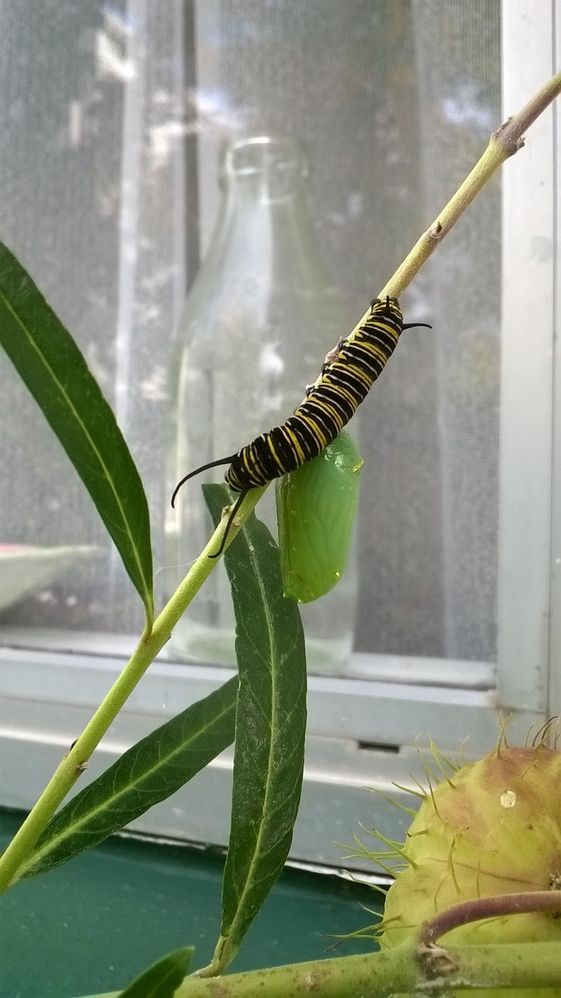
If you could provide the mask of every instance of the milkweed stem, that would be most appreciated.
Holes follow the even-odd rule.
[[[78,738],[61,761],[33,808],[0,858],[0,892],[4,891],[18,879],[35,844],[50,819],[83,772],[89,759],[133,690],[168,639],[175,625],[219,561],[208,556],[220,546],[228,518],[224,516],[205,548],[193,564],[182,582],[160,613],[149,631],[145,630],[132,656]],[[228,547],[262,495],[264,489],[254,489],[248,493],[229,532],[225,546]]]
[[[415,945],[415,940],[410,940],[391,950],[334,958],[225,975],[217,979],[188,976],[175,992],[176,998],[250,998],[301,998],[306,995],[316,998],[351,998],[358,995],[366,995],[370,998],[387,998],[388,994],[444,995],[458,989],[469,998],[471,982],[477,982],[476,987],[486,989],[527,988],[529,992],[546,987],[558,987],[561,982],[561,944],[557,942],[498,943],[447,947]],[[96,998],[117,998],[122,992],[113,992]]]
[[[561,73],[557,73],[539,90],[517,114],[510,118],[491,134],[487,147],[478,161],[449,201],[421,236],[403,261],[381,290],[378,297],[399,297],[408,286],[421,268],[461,217],[465,211],[502,164],[524,146],[524,134],[530,126],[561,92]],[[369,316],[367,311],[350,335],[354,335]]]

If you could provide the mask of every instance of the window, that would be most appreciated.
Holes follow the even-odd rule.
[[[320,2],[229,0],[73,4],[29,1],[2,14],[0,122],[6,141],[0,169],[3,239],[20,257],[74,334],[115,411],[145,482],[153,523],[157,587],[163,599],[178,561],[166,542],[173,371],[186,293],[209,252],[220,204],[219,163],[224,144],[250,136],[283,136],[304,146],[310,166],[304,194],[314,227],[313,252],[327,269],[351,327],[477,159],[497,122],[521,105],[552,74],[552,10],[489,0],[463,4],[434,0]],[[548,673],[557,651],[558,482],[554,334],[554,141],[552,111],[531,128],[526,147],[477,200],[402,299],[407,316],[432,322],[433,330],[410,331],[355,422],[365,462],[356,548],[346,586],[304,611],[309,636],[334,622],[335,662],[311,653],[309,771],[293,850],[294,858],[334,863],[360,821],[389,828],[397,819],[362,788],[405,783],[418,765],[415,736],[429,732],[443,750],[477,752],[495,743],[500,709],[510,712],[513,741],[558,708],[559,693]],[[2,774],[3,804],[27,807],[103,693],[142,626],[139,603],[72,468],[13,372],[0,366],[0,446],[5,474],[0,485],[5,544],[51,548],[10,567],[9,595],[21,578],[19,598],[0,605],[0,683],[7,768]],[[180,663],[176,648],[152,668],[90,768],[92,777],[132,740],[227,678],[228,652]],[[135,827],[176,837],[216,842],[226,840],[228,759],[224,759]],[[241,446],[259,413],[241,346],[244,330],[239,326],[227,376],[238,405],[232,421]],[[309,347],[304,329],[293,330],[278,351],[298,370],[295,403],[324,356]],[[209,428],[195,405],[189,419],[196,433]],[[187,501],[203,515],[199,488],[193,482]],[[227,599],[217,572],[212,599]],[[274,380],[258,395],[272,402]]]

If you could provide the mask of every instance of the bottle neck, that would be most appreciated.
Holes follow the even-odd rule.
[[[284,140],[262,139],[239,143],[227,150],[223,160],[221,175],[223,195],[214,233],[204,265],[214,268],[224,265],[255,274],[274,268],[276,283],[302,290],[312,288],[317,292],[318,284],[329,288],[331,281],[318,253],[318,242],[306,203],[304,184],[306,174],[305,163],[297,147]]]

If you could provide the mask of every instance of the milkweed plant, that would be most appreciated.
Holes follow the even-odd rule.
[[[460,769],[442,764],[438,779],[428,778],[429,791],[418,791],[405,843],[385,842],[380,853],[361,843],[360,850],[397,876],[387,895],[383,921],[370,932],[380,941],[380,951],[223,976],[280,873],[289,851],[301,793],[306,723],[306,660],[298,603],[321,597],[342,574],[356,506],[361,457],[345,434],[323,441],[314,429],[310,460],[297,461],[298,437],[290,438],[292,461],[258,477],[259,462],[272,456],[260,445],[243,449],[251,474],[236,478],[241,494],[233,517],[226,485],[203,485],[203,494],[215,526],[213,535],[165,606],[155,614],[149,508],[139,473],[111,410],[77,346],[20,262],[0,243],[0,342],[70,459],[96,507],[144,607],[145,625],[131,658],[65,757],[0,859],[0,891],[45,873],[91,848],[179,789],[233,742],[234,758],[230,837],[223,877],[221,926],[210,965],[192,971],[194,952],[187,938],[184,947],[167,954],[117,994],[123,997],[289,998],[309,994],[315,998],[472,993],[486,997],[507,987],[515,995],[561,996],[561,755],[543,734],[529,748],[510,748],[502,737],[495,752]],[[216,569],[223,549],[236,617],[237,676],[142,739],[68,803],[64,802],[105,733],[211,572]],[[558,73],[517,114],[494,132],[480,160],[377,296],[390,309],[437,246],[502,163],[522,147],[525,132],[561,91],[561,77]],[[374,306],[326,357],[311,400],[322,407],[330,401],[325,373],[338,363],[342,371],[360,346]],[[281,549],[253,510],[274,477],[280,477],[277,499]],[[308,419],[303,402],[297,418]],[[312,534],[319,517],[321,536]]]

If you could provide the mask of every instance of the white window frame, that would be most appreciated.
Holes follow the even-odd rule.
[[[367,788],[376,787],[390,797],[403,798],[393,783],[406,784],[424,773],[416,742],[431,737],[443,751],[468,758],[494,746],[503,718],[508,721],[509,741],[522,742],[552,714],[561,711],[561,679],[556,664],[561,650],[561,462],[557,454],[561,433],[559,362],[554,331],[558,312],[555,247],[560,237],[555,184],[559,159],[553,118],[561,125],[560,101],[532,127],[526,148],[503,167],[503,251],[498,610],[498,663],[479,663],[364,654],[353,656],[350,672],[361,678],[310,677],[308,745],[303,799],[291,854],[293,860],[337,866],[343,851],[339,843],[350,842],[360,823],[381,826],[388,835],[400,835],[405,818]],[[41,637],[15,628],[0,630],[0,806],[29,809],[59,761],[121,669],[133,642],[123,637],[91,635],[91,653],[64,651],[64,635],[50,634],[51,648]],[[166,719],[227,681],[232,671],[223,668],[177,665],[159,659],[149,670],[91,762],[86,779],[94,779],[128,747]],[[174,796],[133,823],[130,831],[178,840],[223,844],[227,843],[232,753],[226,752]],[[507,0],[502,9],[504,114],[517,110],[554,71],[555,22],[554,3],[537,5],[531,0]]]

